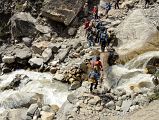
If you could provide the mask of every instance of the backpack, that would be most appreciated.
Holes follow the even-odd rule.
[[[108,11],[111,10],[111,6],[112,7],[110,3],[106,3],[106,7],[105,7]]]
[[[89,30],[87,34],[87,39],[91,39],[93,37],[93,33],[92,30]]]
[[[107,33],[103,32],[100,34],[100,40],[102,41],[106,41],[108,37]]]

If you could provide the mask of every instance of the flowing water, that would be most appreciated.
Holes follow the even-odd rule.
[[[0,91],[0,105],[1,109],[8,108],[16,108],[26,104],[30,101],[32,97],[36,96],[37,94],[41,95],[42,93],[43,97],[42,102],[45,104],[51,104],[49,105],[55,104],[59,106],[60,107],[66,100],[69,93],[68,90],[68,86],[64,84],[57,81],[52,81],[53,75],[48,73],[41,73],[29,71],[22,70],[18,70],[16,71],[6,75],[0,76],[0,88],[2,88],[10,83],[15,77],[15,75],[20,74],[26,75],[32,80],[27,83],[27,84],[19,86],[16,90],[11,89],[3,91]]]
[[[110,86],[114,86],[116,88],[122,88],[126,89],[129,93],[130,91],[131,93],[130,86],[134,86],[135,87],[139,90],[143,89],[145,86],[145,88],[149,88],[153,86],[152,82],[152,78],[151,74],[147,74],[146,72],[147,72],[145,68],[149,60],[154,57],[159,57],[159,51],[151,51],[153,52],[148,52],[138,56],[130,61],[124,65],[116,65],[108,68],[107,72],[107,76],[109,83]]]

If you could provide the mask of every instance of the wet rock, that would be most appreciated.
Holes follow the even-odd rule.
[[[27,113],[27,115],[33,117],[35,112],[38,108],[38,104],[31,104],[31,105],[28,110]]]
[[[41,58],[37,58],[36,57],[32,58],[28,61],[31,66],[37,68],[39,68],[44,62],[45,61]]]
[[[32,39],[28,37],[23,37],[25,38],[22,38],[23,43],[28,47],[30,47],[32,43]]]
[[[61,0],[57,1],[52,0],[50,1],[46,4],[45,5],[44,7],[43,5],[42,14],[42,15],[53,20],[54,21],[61,22],[65,24],[65,25],[69,25],[74,19],[81,9],[82,5],[83,7],[84,1],[80,0],[74,1],[65,1]]]
[[[42,55],[44,62],[47,62],[52,56],[52,50],[50,48],[46,48],[43,52]]]
[[[72,36],[76,34],[77,30],[76,28],[69,28],[68,31],[68,35]]]
[[[64,79],[64,75],[62,74],[56,73],[54,77],[52,78],[55,80],[59,81],[63,81]]]
[[[3,63],[10,64],[15,62],[15,57],[13,56],[3,56],[2,61]]]
[[[28,13],[21,12],[19,13],[14,14],[12,18],[11,19],[12,26],[11,27],[13,36],[16,38],[19,37],[23,37],[32,36],[36,34],[37,32],[36,27],[35,29],[35,25],[36,19],[35,19]]]
[[[41,111],[41,119],[44,120],[53,120],[53,119],[55,115],[55,113],[49,112],[47,112]]]
[[[71,85],[69,89],[70,90],[74,90],[80,87],[81,85],[80,81],[74,81]]]

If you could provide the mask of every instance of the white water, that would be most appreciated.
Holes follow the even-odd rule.
[[[49,105],[55,104],[61,107],[61,106],[66,100],[69,93],[68,90],[68,86],[66,86],[66,85],[56,81],[52,81],[53,76],[51,75],[53,74],[45,73],[41,73],[29,71],[22,70],[18,70],[16,71],[11,73],[11,74],[0,76],[0,88],[4,87],[5,86],[11,82],[15,77],[16,74],[23,74],[28,76],[32,81],[29,82],[25,85],[20,87],[19,86],[17,90],[11,90],[13,89],[2,91],[0,93],[0,105],[1,109],[4,108],[13,108],[18,107],[24,104],[29,102],[31,98],[32,97],[36,95],[36,93],[44,95],[43,96],[43,100],[44,104],[51,104]]]
[[[149,60],[153,57],[159,57],[159,51],[151,51],[153,52],[148,52],[144,54],[140,55],[137,57],[133,59],[127,63],[123,66],[124,65],[116,65],[109,68],[107,72],[108,79],[110,86],[113,85],[114,85],[118,88],[123,88],[127,90],[129,92],[131,92],[130,87],[132,85],[136,87],[138,87],[138,89],[143,89],[139,87],[139,83],[144,82],[148,83],[151,86],[153,86],[152,82],[152,78],[151,74],[146,74],[146,72],[145,68]]]

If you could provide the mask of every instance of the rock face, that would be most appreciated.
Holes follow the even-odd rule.
[[[70,1],[64,0],[66,1],[62,0],[54,1],[56,0],[51,0],[43,7],[42,11],[42,15],[51,19],[55,21],[64,23],[65,25],[69,25],[73,20],[79,12],[84,3],[84,1],[82,0],[68,0]]]
[[[29,13],[25,13],[21,12],[22,13],[15,14],[12,18],[11,20],[12,24],[12,33],[14,37],[28,36],[36,34],[37,30],[36,31],[35,25],[36,19],[33,18]]]
[[[119,38],[119,42],[118,43],[119,47],[118,48],[118,52],[122,58],[123,59],[128,59],[124,61],[126,61],[132,58],[137,55],[147,51],[153,50],[157,50],[159,48],[155,47],[159,45],[159,41],[158,37],[159,33],[157,29],[158,24],[159,22],[157,17],[153,17],[154,15],[159,16],[155,9],[150,10],[136,9],[138,10],[135,10],[129,15],[127,19],[126,19],[118,26],[117,31],[117,38]],[[151,13],[153,13],[153,15],[148,15]],[[152,23],[152,21],[153,19],[154,23]],[[158,9],[159,9],[159,8],[155,8]]]

